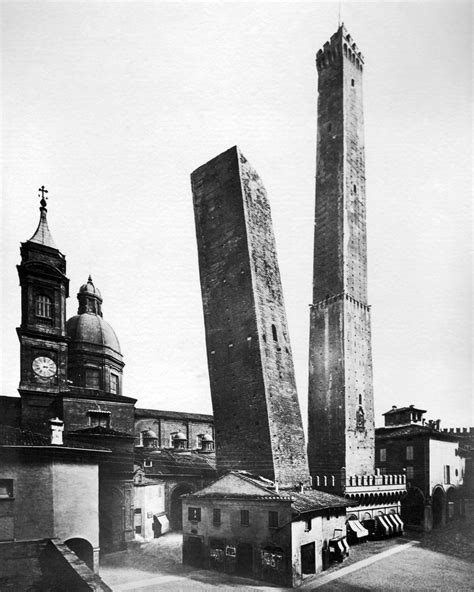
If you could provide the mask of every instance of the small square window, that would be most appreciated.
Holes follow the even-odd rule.
[[[11,499],[14,497],[13,494],[13,480],[9,479],[0,479],[0,499]]]
[[[92,410],[89,413],[89,422],[91,427],[99,427],[110,428],[110,412],[104,412]]]
[[[188,520],[191,521],[197,521],[197,522],[201,521],[201,508],[189,507],[188,510]]]
[[[221,524],[221,509],[219,509],[215,508],[213,511],[213,524],[216,526],[220,526]]]
[[[144,461],[144,467],[149,468],[151,468],[153,465],[152,461],[147,459],[145,460]]]
[[[310,517],[309,519],[305,520],[305,532],[307,532],[311,531],[312,527],[312,521]]]
[[[249,511],[247,510],[241,510],[240,513],[240,524],[243,526],[249,526]]]
[[[269,527],[272,528],[277,528],[278,526],[278,512],[274,511],[270,511],[269,514]]]

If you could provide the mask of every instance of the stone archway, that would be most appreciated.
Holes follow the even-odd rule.
[[[176,486],[173,490],[171,494],[170,501],[170,530],[181,531],[183,527],[182,518],[182,501],[180,496],[187,494],[192,493],[193,488],[190,484],[184,483]]]
[[[433,527],[434,528],[439,527],[444,525],[446,521],[446,497],[445,493],[441,487],[437,487],[433,490],[432,499]]]
[[[67,545],[71,551],[73,551],[77,556],[80,559],[92,570],[94,569],[94,563],[93,548],[91,544],[86,540],[81,538],[73,538],[65,541],[65,545]]]

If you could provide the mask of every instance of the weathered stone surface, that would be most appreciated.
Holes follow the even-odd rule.
[[[296,390],[292,357],[269,205],[265,190],[257,174],[235,146],[193,172],[192,181],[208,359],[216,434],[218,469],[243,469],[275,479],[285,486],[309,481],[301,418]]]
[[[348,474],[368,474],[374,471],[374,430],[370,310],[367,302],[367,272],[365,170],[362,89],[363,58],[345,29],[341,27],[317,56],[319,80],[314,265],[313,299],[310,334],[308,454],[311,474],[334,476],[336,488],[342,489],[344,471]]]

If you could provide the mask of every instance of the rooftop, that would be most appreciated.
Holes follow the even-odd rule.
[[[427,436],[436,439],[450,441],[455,441],[458,439],[454,433],[449,433],[436,429],[435,425],[407,424],[409,425],[399,425],[375,428],[377,429],[375,431],[377,438],[384,437],[400,438],[418,436]]]
[[[206,414],[190,413],[183,411],[169,411],[141,408],[135,408],[135,418],[164,418],[184,420],[189,420],[210,422],[214,421],[213,415]]]
[[[426,410],[421,409],[414,406],[415,405],[409,405],[411,406],[399,407],[393,406],[392,409],[382,414],[383,416],[400,413],[400,412],[411,411],[417,411],[422,413],[426,413]]]
[[[57,449],[69,449],[92,450],[109,452],[109,449],[101,446],[96,446],[95,443],[93,448],[88,444],[77,442],[70,438],[65,437],[63,445],[56,444],[52,444],[49,436],[26,430],[5,425],[0,425],[0,447],[4,446],[25,447],[47,447]]]
[[[290,501],[294,517],[307,512],[335,508],[344,508],[353,504],[344,498],[317,490],[296,491],[292,490],[279,490],[275,487],[275,483],[263,477],[243,471],[231,471],[205,488],[188,496],[192,498],[251,499]]]

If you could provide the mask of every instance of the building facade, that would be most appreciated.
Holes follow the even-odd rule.
[[[341,558],[348,552],[345,534],[346,508],[350,503],[340,497],[312,490],[295,491],[277,490],[272,482],[244,471],[232,471],[204,489],[183,498],[183,562],[189,564],[255,578],[286,586],[298,586],[306,579],[321,571],[331,561],[331,556]]]
[[[401,503],[402,518],[407,525],[425,530],[444,525],[448,521],[464,512],[464,498],[468,497],[465,485],[466,458],[456,434],[440,430],[440,420],[426,422],[423,416],[426,411],[417,408],[412,405],[408,407],[394,408],[384,414],[385,426],[376,429],[376,465],[381,473],[402,473],[406,475],[407,491]]]
[[[265,189],[256,172],[237,147],[233,147],[197,169],[191,174],[210,383],[216,433],[218,470],[241,469],[275,480],[283,487],[310,483],[300,410],[297,395],[292,356],[269,204]]]

